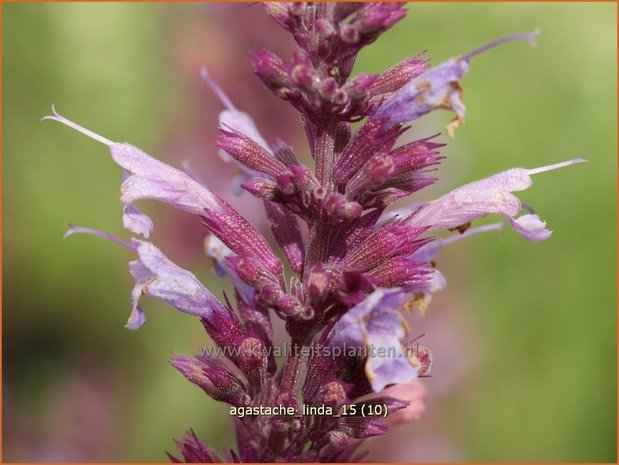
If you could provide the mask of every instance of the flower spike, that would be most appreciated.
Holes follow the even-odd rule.
[[[52,105],[52,115],[42,118],[63,124],[107,146],[113,159],[122,169],[121,201],[123,227],[142,238],[128,240],[91,228],[70,226],[65,237],[75,234],[96,235],[131,250],[138,257],[128,265],[135,282],[131,295],[131,314],[126,326],[135,330],[147,321],[140,300],[146,295],[162,300],[181,312],[197,317],[213,343],[193,357],[174,355],[170,364],[212,398],[232,405],[239,448],[220,457],[190,430],[186,439],[176,441],[180,456],[168,455],[173,462],[263,462],[308,463],[359,462],[364,456],[355,452],[365,438],[385,434],[391,426],[418,419],[425,409],[423,379],[432,367],[433,352],[411,340],[411,314],[425,312],[434,294],[446,288],[446,280],[434,260],[442,248],[465,238],[510,227],[527,241],[544,241],[553,235],[544,221],[515,195],[531,186],[535,175],[586,161],[579,158],[530,169],[518,167],[463,185],[428,203],[413,199],[406,207],[386,212],[390,204],[432,184],[443,156],[438,134],[417,140],[409,134],[417,119],[440,108],[456,114],[446,131],[450,136],[466,115],[460,81],[469,71],[472,58],[511,41],[526,41],[534,45],[539,31],[505,36],[430,68],[425,51],[401,60],[382,73],[351,75],[358,53],[406,15],[405,3],[283,2],[263,5],[275,22],[291,34],[298,47],[287,61],[266,50],[251,53],[250,64],[266,88],[295,109],[303,126],[314,167],[304,165],[293,149],[277,139],[270,146],[251,117],[224,92],[232,83],[219,84],[203,66],[200,76],[220,103],[218,145],[220,158],[237,164],[238,172],[230,183],[235,195],[243,189],[263,201],[276,253],[255,227],[208,187],[187,162],[183,172],[156,159],[128,143],[116,143],[61,116]],[[156,200],[193,215],[211,232],[204,241],[204,251],[213,261],[216,274],[232,283],[232,291],[220,302],[190,271],[178,267],[148,240],[154,222],[134,204],[141,199]],[[291,342],[279,368],[271,316],[280,317]],[[298,415],[303,407],[334,409],[319,417]],[[501,221],[479,226],[471,222],[490,214],[502,215]],[[265,411],[279,406],[293,411]]]

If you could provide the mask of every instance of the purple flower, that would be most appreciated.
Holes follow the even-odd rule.
[[[451,110],[456,113],[456,118],[447,128],[448,133],[453,136],[454,129],[465,119],[465,108],[461,100],[462,91],[458,83],[461,78],[469,72],[469,62],[471,58],[490,49],[507,42],[515,40],[525,40],[534,45],[539,31],[535,31],[530,34],[513,34],[494,41],[464,55],[451,59],[411,80],[381,106],[371,118],[378,121],[385,120],[392,125],[412,121],[436,109],[442,108]]]
[[[133,330],[137,329],[147,321],[139,302],[142,296],[147,295],[163,301],[181,312],[207,319],[212,318],[214,312],[227,313],[224,307],[197,279],[194,275],[171,262],[159,249],[149,242],[134,239],[129,243],[109,234],[89,228],[71,226],[64,237],[79,233],[93,234],[115,242],[137,252],[138,260],[130,261],[129,266],[130,272],[135,281],[135,286],[131,294],[131,314],[127,322],[126,327]]]
[[[567,161],[534,169],[514,168],[458,188],[438,199],[414,211],[404,222],[415,227],[426,227],[432,230],[449,229],[457,228],[485,215],[490,214],[500,214],[508,217],[510,224],[517,233],[528,240],[537,241],[547,239],[551,232],[545,229],[545,225],[537,215],[526,215],[518,219],[514,219],[522,208],[520,201],[512,192],[525,190],[532,185],[531,175],[587,161],[583,158],[577,158]]]
[[[400,289],[377,289],[371,294],[341,317],[332,329],[329,339],[331,346],[365,347],[370,353],[365,369],[367,377],[371,384],[374,391],[378,392],[388,385],[396,383],[405,383],[417,377],[417,368],[405,354],[401,342],[406,334],[406,324],[399,310],[403,308],[405,303],[405,293]]]
[[[127,143],[115,143],[62,117],[53,109],[53,116],[44,117],[62,123],[108,146],[114,161],[126,171],[122,185],[120,197],[123,204],[129,205],[137,200],[152,199],[167,203],[176,208],[202,217],[208,228],[236,253],[256,258],[271,272],[278,274],[282,271],[281,264],[264,239],[253,227],[226,202],[184,173],[151,157],[139,149]],[[135,221],[125,221],[135,233]]]

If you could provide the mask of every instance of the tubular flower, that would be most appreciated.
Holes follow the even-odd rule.
[[[456,189],[436,200],[414,211],[406,221],[410,226],[421,227],[427,227],[431,229],[452,229],[457,228],[487,214],[500,214],[508,217],[510,224],[516,232],[527,240],[536,241],[544,240],[550,237],[550,233],[537,215],[525,215],[517,219],[515,218],[522,208],[520,201],[511,192],[524,190],[532,185],[531,175],[587,161],[583,158],[576,158],[568,161],[533,169],[515,168],[494,175],[488,178],[476,181]]]
[[[211,318],[214,312],[227,313],[225,308],[198,280],[194,275],[171,262],[159,249],[149,242],[135,239],[129,243],[108,233],[89,228],[71,226],[65,234],[65,238],[74,234],[90,234],[99,236],[129,248],[138,254],[138,260],[130,261],[129,266],[130,273],[135,281],[135,286],[131,294],[132,309],[126,328],[136,330],[147,321],[139,302],[142,296],[146,295],[154,297],[165,302],[181,312],[207,319]]]
[[[249,57],[255,74],[274,95],[290,103],[298,113],[306,134],[313,167],[302,164],[294,149],[279,139],[269,146],[251,116],[237,109],[222,88],[203,67],[201,76],[222,104],[217,142],[221,155],[237,164],[241,173],[230,183],[237,194],[243,189],[262,201],[278,253],[233,207],[201,182],[199,174],[186,166],[188,174],[158,160],[127,143],[116,143],[56,113],[43,118],[59,122],[105,145],[122,171],[122,226],[136,237],[125,239],[95,229],[71,226],[66,236],[81,233],[99,236],[131,250],[137,256],[128,266],[134,280],[128,329],[136,329],[146,322],[141,300],[144,295],[159,299],[182,313],[197,317],[219,352],[192,356],[174,355],[170,363],[186,378],[215,400],[229,404],[236,423],[238,450],[221,456],[200,441],[193,430],[176,443],[181,454],[167,456],[174,462],[354,462],[364,457],[357,451],[365,438],[385,434],[390,426],[420,418],[426,407],[422,378],[430,372],[433,354],[427,346],[412,350],[410,310],[426,311],[433,293],[446,288],[446,280],[434,261],[442,248],[469,236],[502,229],[505,223],[530,242],[548,239],[551,234],[544,221],[513,194],[531,187],[533,175],[585,161],[581,158],[533,169],[514,168],[459,187],[433,201],[420,204],[412,199],[404,209],[388,210],[391,204],[434,183],[444,144],[435,133],[401,145],[397,142],[419,118],[437,109],[448,109],[457,115],[446,131],[450,134],[465,117],[460,80],[469,72],[472,58],[503,43],[521,39],[533,43],[538,33],[509,35],[431,68],[425,51],[404,59],[382,73],[351,76],[357,54],[405,16],[404,3],[264,3],[267,14],[292,36],[299,48],[287,59],[262,49]],[[190,272],[174,264],[150,241],[154,222],[134,204],[145,199],[160,201],[191,215],[208,229],[203,251],[212,259],[217,276],[230,280],[234,293],[217,298]],[[273,340],[272,317],[281,318],[291,340],[279,366]],[[305,412],[304,408],[330,408],[332,415],[301,416],[282,412],[264,413],[266,406]],[[504,222],[470,226],[485,215],[503,215]],[[351,123],[364,121],[355,132]]]

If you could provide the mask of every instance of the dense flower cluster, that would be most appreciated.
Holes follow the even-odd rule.
[[[235,461],[355,461],[360,440],[385,433],[391,425],[416,419],[422,414],[425,391],[417,378],[428,373],[432,360],[430,349],[418,346],[414,352],[405,310],[426,308],[433,292],[444,288],[445,280],[432,261],[443,246],[473,234],[502,228],[503,222],[469,228],[472,221],[489,214],[503,215],[513,230],[529,241],[547,240],[551,233],[532,210],[518,217],[524,207],[513,193],[529,188],[534,174],[582,161],[578,159],[534,169],[514,168],[457,188],[434,201],[387,212],[387,206],[435,182],[431,173],[442,158],[436,134],[398,146],[398,139],[409,129],[408,124],[436,109],[448,109],[456,114],[446,131],[451,134],[465,116],[459,80],[468,72],[471,59],[486,50],[512,40],[534,41],[536,33],[511,35],[431,68],[422,52],[379,74],[350,77],[357,53],[406,15],[402,3],[300,3],[264,4],[268,14],[294,37],[299,49],[288,62],[265,50],[251,55],[252,68],[268,89],[294,106],[300,115],[315,167],[302,165],[292,148],[281,140],[268,144],[249,115],[237,109],[204,69],[203,78],[224,104],[217,143],[223,155],[238,164],[242,172],[235,186],[262,200],[275,239],[285,259],[284,264],[262,235],[227,203],[192,176],[156,160],[131,144],[113,142],[55,113],[46,118],[60,122],[106,145],[124,173],[120,196],[123,206],[123,226],[137,236],[128,241],[91,228],[71,227],[67,234],[84,233],[100,235],[134,251],[137,258],[128,265],[136,284],[131,295],[132,310],[126,327],[136,330],[147,320],[139,302],[142,296],[156,297],[182,312],[199,317],[207,333],[227,357],[206,355],[173,357],[171,364],[214,399],[239,407],[283,406],[300,412],[302,406],[327,406],[337,412],[345,405],[348,412],[385,408],[389,417],[355,415],[325,416],[250,415],[235,419],[239,449],[226,457]],[[154,199],[196,216],[210,233],[205,246],[219,274],[229,277],[234,287],[234,301],[216,298],[192,273],[175,265],[148,239],[154,223],[133,204],[142,199]],[[375,350],[330,357],[317,352],[293,351],[279,368],[273,355],[272,313],[284,320],[294,348],[347,347],[388,349],[386,357]],[[183,462],[214,462],[222,459],[191,431],[186,439],[177,441]],[[432,236],[443,229],[453,234],[440,238]],[[354,133],[351,123],[364,121]]]

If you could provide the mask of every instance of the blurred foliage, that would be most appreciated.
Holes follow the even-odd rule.
[[[3,4],[3,221],[4,461],[70,460],[161,461],[163,449],[173,451],[172,439],[191,426],[216,447],[234,447],[232,428],[225,406],[213,402],[188,383],[165,362],[171,351],[192,354],[206,339],[198,323],[151,301],[147,303],[148,325],[136,333],[124,330],[131,283],[125,268],[131,253],[89,237],[61,240],[68,220],[122,234],[117,196],[120,174],[103,147],[58,125],[38,122],[54,101],[62,113],[113,140],[128,140],[153,154],[170,129],[168,114],[178,115],[195,99],[171,63],[171,32],[190,16],[202,15],[206,28],[212,19],[209,8],[194,4]],[[378,72],[425,48],[435,64],[507,33],[542,29],[537,49],[517,42],[474,58],[471,74],[462,81],[469,117],[445,150],[438,183],[427,194],[437,196],[458,185],[513,166],[535,167],[584,154],[590,163],[535,176],[533,187],[519,196],[538,211],[555,232],[549,242],[528,244],[511,232],[470,240],[439,257],[452,289],[463,290],[439,310],[471,319],[479,338],[464,387],[449,396],[441,426],[460,453],[460,459],[471,461],[615,461],[616,447],[616,104],[615,4],[440,4],[411,4],[409,17],[360,55],[357,72]],[[71,400],[68,379],[91,376],[92,393],[103,399],[108,423],[83,439],[84,444],[63,444],[61,431],[72,431],[70,411],[90,408]],[[200,253],[181,263],[217,288]],[[425,136],[446,124],[451,115],[441,114],[424,119],[416,127]],[[194,43],[194,47],[219,47],[236,38],[232,27],[219,44]],[[67,404],[58,406],[57,392],[69,392]],[[231,6],[243,15],[260,7]],[[166,242],[155,229],[154,241],[166,249]],[[449,356],[459,358],[457,345]]]

